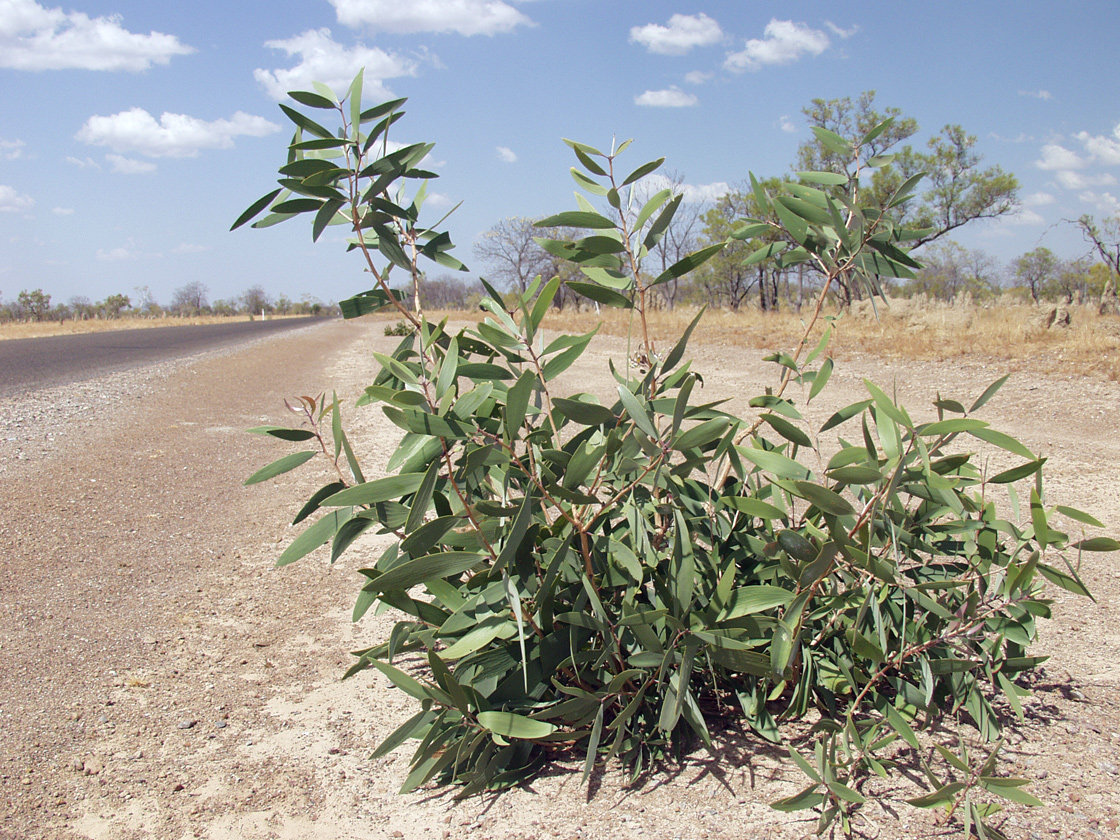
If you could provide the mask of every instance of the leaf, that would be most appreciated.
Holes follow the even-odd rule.
[[[720,242],[689,254],[669,267],[650,283],[650,287],[656,286],[689,273],[713,257],[725,247],[725,243]]]
[[[835,492],[817,484],[808,481],[796,480],[792,482],[798,495],[807,500],[823,512],[837,516],[855,515],[855,511],[847,500]]]
[[[1061,505],[1056,505],[1057,512],[1074,520],[1091,526],[1101,528],[1105,527],[1101,522],[1089,514],[1079,510]]]
[[[620,187],[624,187],[655,171],[664,163],[665,159],[663,157],[645,164],[632,171],[620,185]]]
[[[845,159],[850,159],[854,154],[854,150],[850,142],[839,135],[829,130],[819,126],[813,126],[812,130],[818,141],[830,151]]]
[[[618,385],[619,396],[627,415],[640,430],[654,440],[659,439],[659,435],[646,409],[632,392],[623,385]]]
[[[302,532],[285,550],[277,561],[275,566],[280,567],[287,565],[300,559],[333,538],[338,531],[352,516],[352,512],[349,508],[328,513]]]
[[[1006,484],[1014,482],[1035,474],[1040,470],[1047,459],[1043,458],[1000,472],[996,475],[989,478],[987,482],[995,484]]]
[[[424,481],[425,473],[407,473],[386,477],[350,487],[324,500],[323,504],[327,506],[362,505],[371,505],[381,502],[399,499],[416,491]]]
[[[761,419],[771,426],[782,437],[800,446],[808,448],[812,448],[812,441],[805,432],[783,417],[769,413],[761,416]]]
[[[1007,778],[1001,778],[986,776],[980,776],[979,785],[991,793],[1013,802],[1033,807],[1043,806],[1043,802],[1020,788],[1030,783],[1029,779]]]
[[[594,301],[605,305],[625,309],[630,309],[634,306],[630,298],[614,290],[591,283],[569,280],[566,285],[577,293]]]
[[[562,398],[553,398],[553,405],[566,417],[576,423],[586,426],[596,426],[604,424],[613,424],[616,419],[610,409],[597,404],[574,399]]]
[[[405,590],[435,578],[442,578],[460,574],[486,561],[486,557],[477,553],[460,551],[451,551],[428,555],[407,561],[372,579],[365,587],[371,591],[383,592],[400,589]]]
[[[827,357],[814,377],[807,402],[811,402],[823,389],[831,377],[834,365],[831,358]]]
[[[848,184],[849,178],[842,174],[830,172],[808,171],[801,171],[793,173],[799,178],[810,183],[832,186],[844,186]]]
[[[753,497],[745,496],[724,496],[719,499],[720,506],[732,508],[753,517],[765,520],[780,519],[788,517],[788,513],[769,503]]]
[[[1084,584],[1076,577],[1044,563],[1038,563],[1038,571],[1051,582],[1063,589],[1075,594],[1086,597],[1093,598],[1091,593]]]
[[[276,189],[254,202],[248,209],[243,212],[233,224],[230,229],[232,231],[245,224],[256,216],[267,207],[280,193],[282,189]]]
[[[1007,374],[994,382],[981,394],[969,409],[969,413],[975,412],[984,405],[999,391],[1002,386],[1009,378],[1011,374]]]
[[[723,611],[719,614],[718,621],[722,622],[731,620],[742,616],[761,612],[788,604],[794,598],[794,592],[778,587],[764,584],[741,587],[733,590]]]
[[[484,711],[477,715],[478,723],[487,730],[504,737],[523,740],[536,740],[547,737],[557,731],[558,727],[548,722],[536,720],[510,712],[494,711]]]
[[[850,405],[835,412],[825,423],[821,428],[819,432],[823,432],[841,424],[851,418],[860,414],[870,406],[874,401],[869,399],[856,403]]]
[[[1035,460],[1035,455],[1019,441],[1001,432],[988,428],[977,428],[968,430],[969,434],[979,439],[992,444],[1012,453],[1031,460]]]
[[[1114,539],[1106,537],[1095,537],[1075,543],[1073,547],[1082,551],[1099,552],[1109,552],[1120,551],[1120,542]]]
[[[318,94],[307,91],[288,91],[287,95],[297,102],[310,107],[333,110],[337,108],[337,103]]]
[[[311,439],[315,437],[314,433],[306,429],[295,429],[284,427],[270,425],[266,426],[255,427],[247,430],[249,433],[264,434],[288,441],[297,442]]]
[[[792,796],[780,799],[769,804],[772,809],[783,812],[792,812],[816,807],[824,803],[828,798],[822,793],[816,792],[821,785],[817,783],[810,786]]]
[[[551,216],[534,223],[534,227],[569,227],[585,229],[614,229],[615,225],[613,221],[597,213],[582,211],[569,211]]]
[[[302,451],[304,452],[293,453],[277,460],[259,470],[243,482],[247,486],[269,480],[277,476],[295,469],[305,463],[316,455],[316,451]]]

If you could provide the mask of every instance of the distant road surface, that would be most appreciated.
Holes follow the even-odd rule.
[[[241,321],[225,324],[158,327],[0,341],[0,397],[83,381],[97,376],[188,356],[234,345],[272,334],[324,323],[321,318],[292,318],[261,321]]]

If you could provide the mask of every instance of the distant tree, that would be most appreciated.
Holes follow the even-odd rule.
[[[25,316],[35,321],[41,321],[46,318],[50,310],[51,296],[39,289],[30,292],[26,290],[19,292],[17,300]]]
[[[273,305],[273,309],[277,314],[284,315],[292,314],[291,312],[294,305],[290,298],[288,298],[285,294],[281,294],[276,300]]]
[[[649,257],[650,265],[654,265],[661,273],[698,248],[705,225],[705,215],[712,206],[708,201],[689,201],[687,199],[681,203],[656,247]],[[680,278],[674,278],[656,287],[663,305],[670,310],[676,305],[680,291]],[[668,170],[663,179],[652,185],[659,189],[669,188],[674,194],[683,193],[685,185],[684,175]],[[650,194],[641,197],[648,200],[653,191],[646,189]],[[639,208],[645,204],[643,200],[636,203]]]
[[[855,146],[888,118],[894,120],[884,131],[862,145],[860,167],[871,166],[873,173],[869,184],[861,190],[861,200],[874,207],[885,207],[888,200],[907,179],[920,172],[927,173],[914,197],[887,211],[895,222],[919,232],[908,244],[916,248],[976,220],[997,218],[1013,211],[1017,206],[1018,180],[998,166],[981,168],[983,158],[974,150],[976,138],[957,125],[947,125],[926,143],[926,151],[918,151],[908,144],[895,151],[896,146],[916,134],[919,126],[913,118],[904,118],[898,109],[875,110],[875,91],[867,91],[854,103],[848,97],[830,100],[816,99],[803,111],[811,127],[827,129]],[[846,176],[853,182],[865,173],[857,170],[855,161],[815,136],[799,148],[796,170],[827,171]],[[844,297],[861,294],[840,278]]]
[[[148,285],[144,285],[135,287],[136,297],[136,310],[144,317],[160,317],[163,313],[163,309],[156,301]]]
[[[426,308],[441,310],[466,310],[476,305],[483,295],[483,287],[476,281],[464,281],[453,275],[443,275],[435,278],[424,277],[420,284],[420,292]]]
[[[95,318],[97,314],[97,309],[95,304],[86,296],[73,296],[69,301],[69,307],[72,313],[72,317],[78,320],[89,320]]]
[[[271,311],[272,307],[270,299],[262,286],[258,285],[254,285],[248,289],[242,294],[241,299],[242,309],[249,314],[255,315]]]
[[[980,299],[994,296],[999,290],[999,263],[984,251],[967,249],[952,240],[932,243],[922,256],[923,268],[918,271],[915,279],[907,281],[903,288],[905,295],[924,294],[936,299],[949,300],[961,294],[968,293]]]
[[[500,221],[483,233],[473,246],[474,253],[485,266],[487,279],[496,285],[522,292],[526,290],[536,276],[546,274],[553,263],[553,258],[536,243],[535,238],[552,235],[534,226],[534,220],[526,217],[510,217]]]
[[[231,316],[237,314],[237,308],[235,304],[223,299],[219,299],[214,301],[211,306],[211,310],[215,315],[226,316]]]
[[[1083,215],[1076,222],[1086,240],[1090,242],[1109,272],[1105,285],[1101,293],[1102,312],[1107,308],[1114,313],[1120,312],[1120,306],[1117,302],[1120,289],[1120,213],[1099,223],[1090,215]]]
[[[189,282],[175,290],[170,308],[173,313],[181,317],[197,316],[208,310],[209,306],[207,298],[209,288],[203,283],[197,280]]]
[[[109,295],[103,302],[97,305],[104,317],[111,319],[119,318],[124,310],[131,307],[131,303],[129,297],[121,294]]]
[[[1032,300],[1038,302],[1041,293],[1048,283],[1055,279],[1059,271],[1059,262],[1057,258],[1048,248],[1039,247],[1013,260],[1011,266],[1013,275],[1020,285],[1028,289]]]

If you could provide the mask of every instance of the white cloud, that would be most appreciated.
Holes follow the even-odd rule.
[[[266,47],[283,51],[290,57],[299,56],[301,61],[295,67],[270,71],[257,68],[253,76],[275,100],[284,99],[290,90],[310,90],[312,81],[319,81],[340,92],[346,91],[358,71],[364,68],[363,93],[372,99],[389,99],[394,96],[384,84],[385,79],[416,75],[417,61],[363,45],[347,48],[333,40],[329,29],[309,30],[288,40],[273,40],[265,43]]]
[[[66,163],[85,169],[85,168],[100,169],[100,165],[90,157],[82,159],[72,156],[68,156],[64,159]]]
[[[695,95],[687,93],[675,87],[656,91],[646,91],[635,98],[635,104],[642,106],[663,107],[689,107],[697,104],[698,99]]]
[[[1002,223],[1010,226],[1019,227],[1033,227],[1045,225],[1046,221],[1041,215],[1025,207],[1020,207],[1016,212],[1007,215],[1002,218]]]
[[[846,30],[829,21],[825,21],[825,25],[833,34],[842,39],[846,39],[852,37],[860,31],[860,27],[858,25],[854,25]]]
[[[19,193],[15,188],[5,185],[0,185],[0,212],[21,212],[29,210],[35,204],[34,199],[27,195]]]
[[[1087,191],[1079,194],[1079,200],[1094,207],[1097,211],[1103,215],[1112,215],[1120,212],[1120,200],[1108,192],[1102,193],[1098,193]]]
[[[146,161],[141,161],[115,154],[106,154],[106,160],[110,163],[111,171],[120,174],[132,175],[139,174],[147,174],[156,171],[157,167],[156,164]]]
[[[1059,184],[1068,190],[1082,190],[1096,186],[1108,186],[1116,183],[1116,177],[1108,173],[1101,173],[1090,175],[1072,170],[1062,170],[1055,173],[1055,177]]]
[[[1038,192],[1022,197],[1021,204],[1025,207],[1037,207],[1052,205],[1056,200],[1054,196],[1048,193],[1042,192]]]
[[[516,163],[518,159],[516,154],[512,150],[507,147],[501,146],[497,146],[497,153],[500,160],[506,163]]]
[[[184,242],[172,248],[170,253],[177,255],[184,255],[204,252],[210,250],[209,246],[187,243]]]
[[[713,74],[708,72],[700,71],[691,71],[685,75],[684,79],[688,84],[697,85],[703,84],[712,78]]]
[[[138,256],[135,252],[124,247],[118,247],[107,251],[103,249],[98,249],[95,256],[99,261],[116,262],[135,260]]]
[[[1114,129],[1111,137],[1092,135],[1083,131],[1073,136],[1081,143],[1093,163],[1109,166],[1115,166],[1120,165],[1120,123]]]
[[[22,157],[25,145],[24,141],[18,140],[11,141],[7,140],[0,140],[0,159],[7,160],[14,160]]]
[[[672,189],[676,192],[683,194],[685,203],[701,203],[714,202],[731,191],[730,185],[725,182],[715,182],[703,185],[695,185],[673,181],[663,174],[656,173],[643,178],[639,183],[641,195],[648,197],[664,189]]]
[[[74,214],[74,208],[56,207],[52,209],[52,213],[59,216],[69,216]]]
[[[718,22],[702,13],[693,16],[678,14],[673,14],[667,27],[655,23],[630,29],[630,41],[644,45],[650,52],[667,55],[684,55],[694,48],[719,43],[724,37]]]
[[[781,130],[786,133],[796,133],[798,129],[796,125],[789,119],[788,115],[782,115],[779,119],[779,126]]]
[[[93,18],[79,12],[64,13],[61,9],[47,9],[32,0],[0,0],[0,67],[32,71],[68,69],[143,71],[155,64],[167,64],[173,56],[193,53],[194,49],[181,43],[175,36],[154,32],[145,35],[125,31],[118,15]]]
[[[1020,90],[1018,92],[1020,96],[1025,96],[1039,99],[1044,101],[1048,101],[1052,99],[1052,94],[1046,90],[1041,89],[1036,91]]]
[[[1074,152],[1056,143],[1045,144],[1041,149],[1041,158],[1034,164],[1041,169],[1051,171],[1077,169],[1084,168],[1088,163]]]
[[[736,72],[755,70],[763,66],[790,63],[806,55],[819,55],[830,46],[830,39],[823,31],[813,29],[802,23],[772,19],[764,29],[764,39],[749,39],[743,51],[728,54],[724,65],[725,69]]]
[[[484,35],[490,36],[511,31],[520,25],[535,25],[530,18],[501,0],[330,0],[336,11],[338,20],[346,26],[397,33],[434,32],[455,32],[463,36]]]
[[[222,119],[210,122],[186,115],[164,112],[158,121],[144,109],[134,108],[109,116],[91,116],[76,135],[76,139],[89,145],[106,146],[119,153],[138,153],[150,157],[195,157],[204,149],[224,149],[233,147],[235,137],[243,135],[258,137],[271,134],[281,130],[279,126],[261,117],[237,111],[231,119]]]

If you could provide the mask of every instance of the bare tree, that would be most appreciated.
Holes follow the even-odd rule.
[[[174,293],[170,309],[176,314],[182,316],[191,316],[200,314],[208,308],[208,287],[200,281],[195,280],[179,287]]]
[[[1086,214],[1080,217],[1076,222],[1086,240],[1091,243],[1109,272],[1100,302],[1102,312],[1120,313],[1120,302],[1118,302],[1118,285],[1120,285],[1120,213],[1098,224],[1092,216]]]
[[[486,266],[489,276],[495,283],[523,293],[536,276],[547,274],[554,258],[546,252],[534,241],[535,237],[548,236],[549,232],[536,228],[533,219],[522,217],[510,217],[500,221],[483,233],[473,246],[474,253]]]

